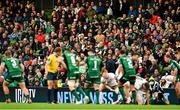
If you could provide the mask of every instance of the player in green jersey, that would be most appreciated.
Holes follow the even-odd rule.
[[[126,103],[130,103],[131,101],[131,96],[134,102],[136,101],[136,92],[134,86],[135,81],[136,77],[136,71],[134,67],[132,57],[126,55],[124,50],[121,50],[120,53],[121,55],[119,59],[118,60],[119,65],[116,71],[116,74],[117,78],[121,84],[120,85],[120,90],[121,90],[123,91],[121,92],[122,96],[124,93],[122,92],[125,92],[126,100]],[[129,89],[130,89],[131,93],[132,91],[132,97],[130,94]],[[122,90],[122,86],[124,86],[124,89]],[[130,85],[130,87],[129,87],[129,83],[131,84]],[[124,100],[125,98],[125,97],[123,98]],[[128,84],[127,82],[128,82],[129,82]]]
[[[77,101],[76,104],[82,104],[82,101],[77,93],[78,92],[84,96],[86,101],[85,103],[89,100],[89,96],[88,98],[79,84],[80,73],[79,70],[79,65],[78,63],[76,54],[70,51],[71,50],[67,50],[65,51],[64,52],[64,58],[67,65],[67,69],[68,73],[67,72],[68,81],[68,85],[71,92],[75,97]]]
[[[9,90],[8,85],[9,87],[9,84],[15,81],[17,81],[19,85],[19,86],[22,90],[26,98],[26,103],[30,103],[32,102],[30,98],[28,89],[26,87],[23,75],[24,71],[24,67],[22,63],[17,59],[12,57],[12,55],[11,50],[10,52],[9,50],[5,52],[6,58],[2,59],[0,70],[0,74],[1,76],[6,67],[8,74],[3,83],[3,89],[5,96],[6,102],[11,102]]]
[[[96,104],[100,103],[99,102],[99,87],[100,83],[101,71],[103,67],[103,63],[101,59],[102,58],[100,58],[93,53],[93,51],[89,51],[88,54],[89,56],[85,59],[85,63],[87,64],[88,69],[87,73],[85,86],[86,92],[86,94],[88,90],[87,89],[90,83],[91,84],[92,84],[94,89],[96,93]]]
[[[176,61],[171,59],[171,58],[170,54],[166,54],[164,57],[164,60],[165,62],[170,64],[171,68],[171,70],[176,77],[176,82],[175,80],[176,86],[176,94],[178,99],[179,97],[179,104],[180,102],[180,64]]]

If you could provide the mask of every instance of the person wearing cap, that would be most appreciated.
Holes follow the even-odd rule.
[[[62,51],[61,53],[61,49],[60,47],[56,47],[53,54],[50,55],[47,59],[45,67],[45,73],[44,78],[47,79],[48,89],[48,102],[51,103],[57,103],[57,80],[58,82],[57,76],[59,68],[60,65],[61,67],[66,69],[67,68],[65,63],[64,62],[62,56],[61,58]],[[51,100],[51,97],[53,91],[54,93],[54,101]],[[54,88],[54,92],[53,90]]]

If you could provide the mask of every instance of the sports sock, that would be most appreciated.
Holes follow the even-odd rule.
[[[77,89],[77,91],[85,97],[86,95],[86,94],[80,85]]]
[[[26,99],[29,99],[31,97],[28,95],[24,95]]]
[[[56,89],[54,89],[54,102],[57,103],[57,94],[58,90]]]
[[[99,104],[99,90],[95,90],[96,96],[96,104]]]
[[[80,99],[79,95],[78,95],[76,90],[74,90],[70,92],[75,96],[75,98],[78,100],[76,101],[80,101]]]
[[[86,88],[88,89],[84,89],[86,90],[84,91],[87,97],[88,96],[89,96],[90,89]]]
[[[5,94],[5,99],[9,99],[10,98],[10,94]]]
[[[102,104],[103,104],[103,92],[99,92],[99,103]]]
[[[132,91],[132,103],[135,104],[136,102],[136,91]]]
[[[124,89],[125,88],[121,87],[119,89],[123,99],[124,102],[126,98],[125,99],[125,94]]]
[[[48,102],[51,103],[52,102],[51,97],[52,92],[53,90],[52,89],[48,89]]]

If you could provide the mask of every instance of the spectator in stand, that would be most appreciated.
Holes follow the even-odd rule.
[[[106,66],[106,70],[107,68],[108,73],[114,73],[115,75],[116,67],[116,62],[115,62],[113,58],[112,60],[112,54],[108,54],[107,57]]]
[[[97,43],[104,42],[105,41],[105,37],[102,33],[100,29],[98,32],[98,33],[95,38]]]
[[[138,13],[136,9],[132,8],[134,7],[132,6],[129,7],[128,15],[129,17],[133,15],[133,16],[137,17]]]
[[[131,56],[132,54],[137,53],[141,55],[142,59],[142,68],[147,71],[143,71],[144,77],[148,74],[157,79],[157,82],[160,82],[161,77],[167,74],[171,74],[170,68],[163,60],[164,54],[169,53],[173,59],[179,62],[179,52],[180,26],[179,21],[180,9],[178,0],[164,0],[166,1],[156,0],[149,2],[147,0],[147,7],[143,7],[141,4],[137,7],[131,6],[128,0],[120,0],[123,3],[116,4],[112,4],[113,15],[110,17],[106,14],[110,4],[101,1],[96,4],[96,2],[83,2],[82,5],[78,0],[68,4],[68,0],[57,0],[56,5],[51,14],[47,14],[44,10],[40,10],[33,4],[34,0],[29,1],[15,0],[7,0],[4,2],[0,1],[0,53],[3,54],[6,50],[11,49],[13,52],[15,57],[20,59],[26,68],[26,79],[30,86],[34,86],[35,74],[35,70],[38,68],[43,76],[44,74],[44,67],[46,59],[53,52],[55,47],[59,47],[63,48],[68,45],[72,46],[75,53],[87,55],[88,50],[95,50],[96,52],[104,61],[107,66],[112,59],[116,62],[119,57],[119,50],[125,50],[127,55]],[[117,5],[121,15],[114,13],[114,5]]]
[[[44,37],[43,33],[41,29],[38,30],[38,34],[39,35],[35,36],[35,38],[39,43],[44,43],[45,41],[45,35]]]

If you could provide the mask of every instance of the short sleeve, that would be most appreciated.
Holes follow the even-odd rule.
[[[120,57],[117,62],[118,62],[119,65],[123,64],[122,63],[122,59]]]
[[[85,58],[84,61],[86,63],[88,63],[88,58]]]

